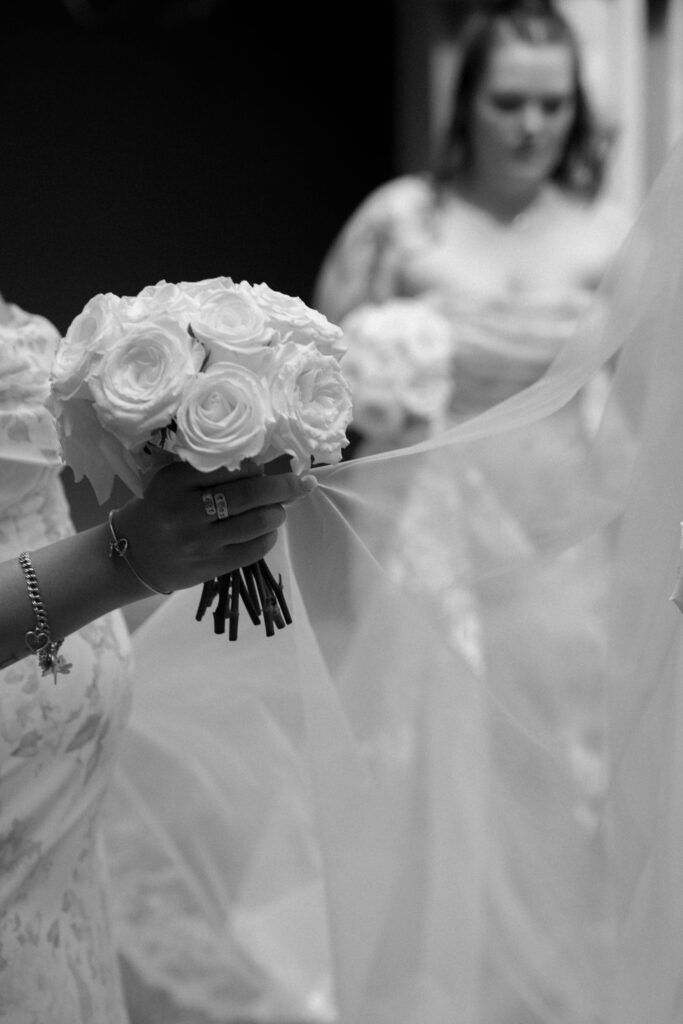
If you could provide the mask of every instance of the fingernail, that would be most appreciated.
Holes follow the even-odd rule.
[[[318,485],[317,478],[313,475],[309,474],[301,477],[300,480],[301,485],[304,492],[310,492],[314,490]]]

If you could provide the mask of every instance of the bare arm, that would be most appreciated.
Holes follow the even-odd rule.
[[[304,495],[315,485],[288,474],[231,479],[221,470],[207,475],[179,463],[164,468],[153,478],[143,498],[130,501],[116,513],[117,534],[129,541],[128,555],[138,574],[160,592],[184,589],[258,560],[272,548],[286,516],[283,505]],[[111,535],[106,523],[30,552],[54,640],[61,639],[105,613],[149,596],[150,592],[121,558],[109,558]],[[0,564],[0,667],[28,656],[25,633],[36,628],[36,619],[21,566],[16,558]],[[207,488],[225,494],[230,515],[224,520],[208,519],[200,496]]]

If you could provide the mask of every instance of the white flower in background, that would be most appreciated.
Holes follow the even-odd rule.
[[[353,424],[360,432],[372,438],[388,441],[418,422],[428,429],[437,427],[446,414],[453,393],[451,328],[446,318],[420,299],[396,298],[381,304],[365,304],[350,313],[341,324],[348,350],[343,362],[343,369],[353,393]]]
[[[196,377],[204,357],[203,350],[177,321],[161,315],[154,320],[139,321],[126,326],[102,357],[95,372],[89,372],[86,379],[98,419],[106,429],[112,430],[125,447],[131,449],[145,444],[155,430],[166,427],[173,418],[184,389]]]
[[[268,380],[275,420],[271,441],[271,446],[276,452],[292,454],[292,469],[298,473],[310,467],[312,458],[315,462],[334,463],[341,461],[341,448],[347,444],[346,432],[352,414],[351,393],[337,360],[321,351],[312,344],[304,345],[288,342],[277,350]]]
[[[175,415],[175,431],[168,445],[169,450],[201,471],[208,472],[223,467],[229,470],[237,470],[244,459],[257,460],[265,450],[273,419],[269,394],[261,379],[249,369],[236,363],[222,363],[209,368],[194,379],[185,392]]]

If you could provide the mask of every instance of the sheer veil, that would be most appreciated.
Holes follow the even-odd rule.
[[[683,620],[669,597],[676,579],[683,498],[683,146],[677,146],[576,335],[537,384],[433,440],[405,449],[316,470],[320,487],[290,511],[284,536],[268,561],[283,574],[295,624],[269,639],[247,622],[234,645],[193,621],[198,594],[186,591],[169,598],[133,637],[138,672],[134,709],[106,826],[123,967],[136,989],[168,993],[161,1020],[240,1021],[314,1020],[366,1024],[502,1024],[508,1020],[565,1024],[677,1024],[683,1015],[683,744],[679,686]],[[578,553],[589,561],[596,548],[609,554],[602,577],[579,599],[594,602],[601,669],[593,685],[602,729],[585,773],[608,771],[590,806],[579,799],[553,729],[553,685],[540,689],[549,643],[562,643],[573,609],[561,572]],[[517,479],[515,516],[496,532],[476,529],[508,505],[504,438],[561,412],[607,363],[617,367],[599,426],[581,459],[559,457],[543,480],[543,501],[534,500],[538,481],[530,474],[527,492]],[[444,593],[475,601],[474,621],[500,640],[505,657],[480,664],[466,627],[454,638],[443,615]],[[557,581],[557,601],[547,611],[547,632],[524,629],[524,605],[539,579]],[[427,533],[439,556],[428,572],[412,557]],[[420,513],[408,520],[400,512],[413,502]],[[475,525],[459,540],[460,517]]]

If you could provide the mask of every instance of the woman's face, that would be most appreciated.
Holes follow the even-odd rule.
[[[473,98],[471,130],[471,139],[474,176],[495,188],[513,193],[533,191],[548,179],[561,159],[575,117],[576,103],[575,74],[572,53],[565,44],[529,44],[510,38],[492,51],[480,85]]]

